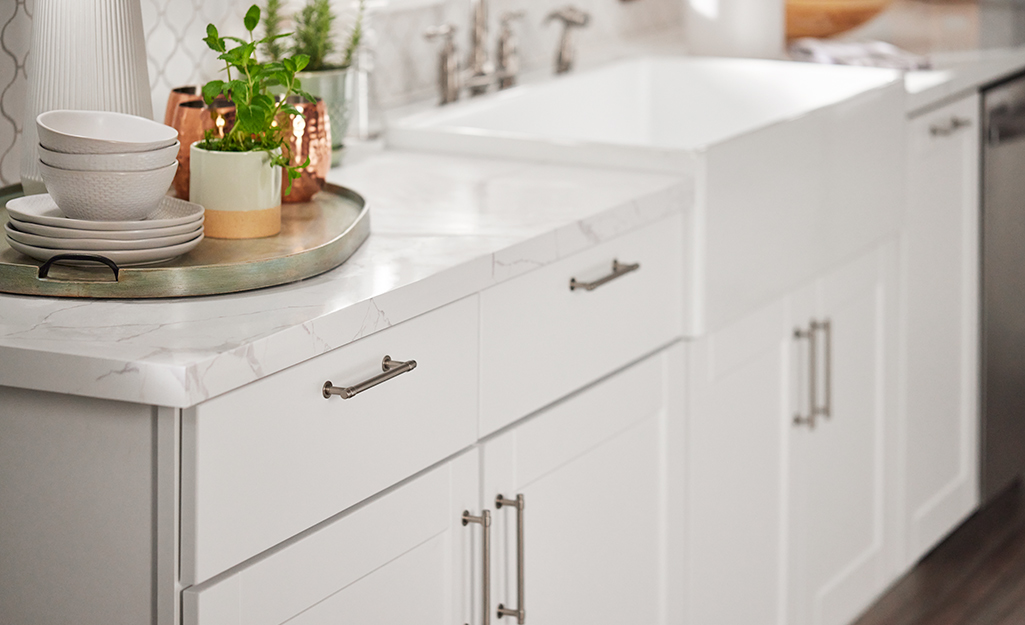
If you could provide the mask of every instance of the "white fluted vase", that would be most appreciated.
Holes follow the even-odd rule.
[[[27,66],[27,83],[21,157],[21,179],[27,193],[45,192],[38,166],[36,116],[42,112],[58,109],[97,110],[119,112],[152,118],[152,99],[149,80],[140,0],[35,0],[31,46]]]

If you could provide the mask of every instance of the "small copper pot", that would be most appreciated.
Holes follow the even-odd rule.
[[[172,89],[168,97],[165,112],[164,121],[165,125],[172,125],[173,119],[178,105],[184,102],[191,101],[202,100],[201,87],[197,85],[190,85]]]
[[[188,200],[190,184],[190,148],[191,144],[204,138],[206,131],[213,130],[216,136],[222,137],[234,126],[236,115],[234,105],[226,99],[218,98],[211,107],[207,107],[202,99],[182,102],[176,108],[169,125],[178,130],[180,145],[177,158],[178,166],[173,182],[173,186],[178,198]]]
[[[282,181],[282,201],[290,203],[308,201],[323,188],[331,162],[331,127],[326,105],[320,97],[314,103],[298,96],[290,96],[287,101],[294,106],[302,113],[302,117],[295,115],[280,115],[278,122],[284,131],[286,143],[283,147],[283,153],[292,165],[299,166],[309,157],[310,164],[300,172],[302,176],[292,181],[291,193],[286,194],[289,182],[287,172],[283,172]]]

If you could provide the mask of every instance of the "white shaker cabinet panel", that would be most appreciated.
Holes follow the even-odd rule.
[[[897,351],[895,317],[896,246],[887,243],[694,343],[690,353],[687,446],[687,625],[842,625],[851,621],[889,581],[885,519],[887,419],[892,418],[895,389],[891,379]]]
[[[903,236],[905,254],[902,285],[906,300],[906,421],[901,458],[905,476],[906,551],[904,565],[911,565],[973,511],[978,502],[978,392],[979,211],[980,103],[976,94],[910,121],[908,225]]]
[[[682,334],[682,298],[683,284],[682,219],[676,215],[481,292],[481,435],[490,433],[664,345]],[[640,265],[635,271],[626,272],[594,289],[570,288],[571,278],[581,282],[596,282],[613,274],[613,260],[626,265]]]
[[[885,464],[888,422],[895,420],[897,335],[896,328],[897,245],[887,244],[817,281],[815,314],[804,327],[812,332],[805,342],[807,368],[814,368],[805,383],[809,403],[814,399],[814,426],[794,424],[789,431],[790,565],[791,625],[846,625],[871,603],[889,582],[886,506],[889,483]]]
[[[481,566],[482,533],[479,524],[462,525],[463,510],[479,515],[479,457],[475,449],[306,534],[281,549],[274,550],[237,571],[183,591],[184,625],[276,625],[286,622],[295,625],[393,625],[397,623],[448,625],[455,623],[481,624],[482,571]]]
[[[692,343],[689,353],[689,400],[686,457],[687,501],[687,625],[786,625],[785,571],[787,443],[793,412],[792,403],[796,349],[793,338],[794,317],[807,318],[792,313],[793,296],[772,303],[738,321]]]
[[[185,585],[198,583],[257,554],[472,444],[476,440],[477,330],[477,300],[474,296],[431,312],[204,403],[184,413],[182,455],[182,578]],[[387,355],[398,361],[416,360],[416,367],[348,399],[324,397],[322,388],[326,381],[345,388],[382,374],[382,359]]]
[[[682,434],[683,347],[679,343],[581,391],[482,445],[484,505],[493,505],[498,495],[510,500],[523,496],[523,544],[519,540],[517,506],[503,506],[494,512],[492,604],[516,610],[519,604],[518,550],[523,548],[525,617],[533,625],[557,625],[568,623],[651,625],[669,622],[679,614],[679,586],[672,567],[682,558],[680,534],[682,526],[679,476],[667,456]]]

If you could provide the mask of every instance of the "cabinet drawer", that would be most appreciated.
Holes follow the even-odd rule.
[[[243,561],[472,444],[476,438],[477,335],[477,302],[475,296],[426,314],[209,401],[185,412],[182,447],[182,580],[185,585],[197,583]],[[323,385],[328,379],[338,386],[351,386],[382,373],[382,359],[387,355],[402,361],[416,359],[417,367],[348,399],[323,397]]]
[[[487,290],[481,294],[481,435],[489,433],[648,353],[682,335],[683,263],[681,218],[676,215]],[[611,280],[592,290],[570,288],[570,280],[595,282],[611,274],[614,259],[625,265],[640,264],[638,269]]]
[[[226,576],[186,589],[182,594],[184,625],[259,625],[336,623],[471,623],[470,604],[481,600],[476,590],[480,573],[469,568],[473,551],[480,548],[480,530],[461,526],[461,511],[479,509],[478,453],[474,449],[427,473]]]

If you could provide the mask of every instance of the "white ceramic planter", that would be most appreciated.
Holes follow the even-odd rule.
[[[267,152],[219,152],[203,150],[195,142],[190,146],[190,200],[205,207],[205,235],[212,238],[244,239],[272,236],[281,231],[281,167],[271,167]]]

